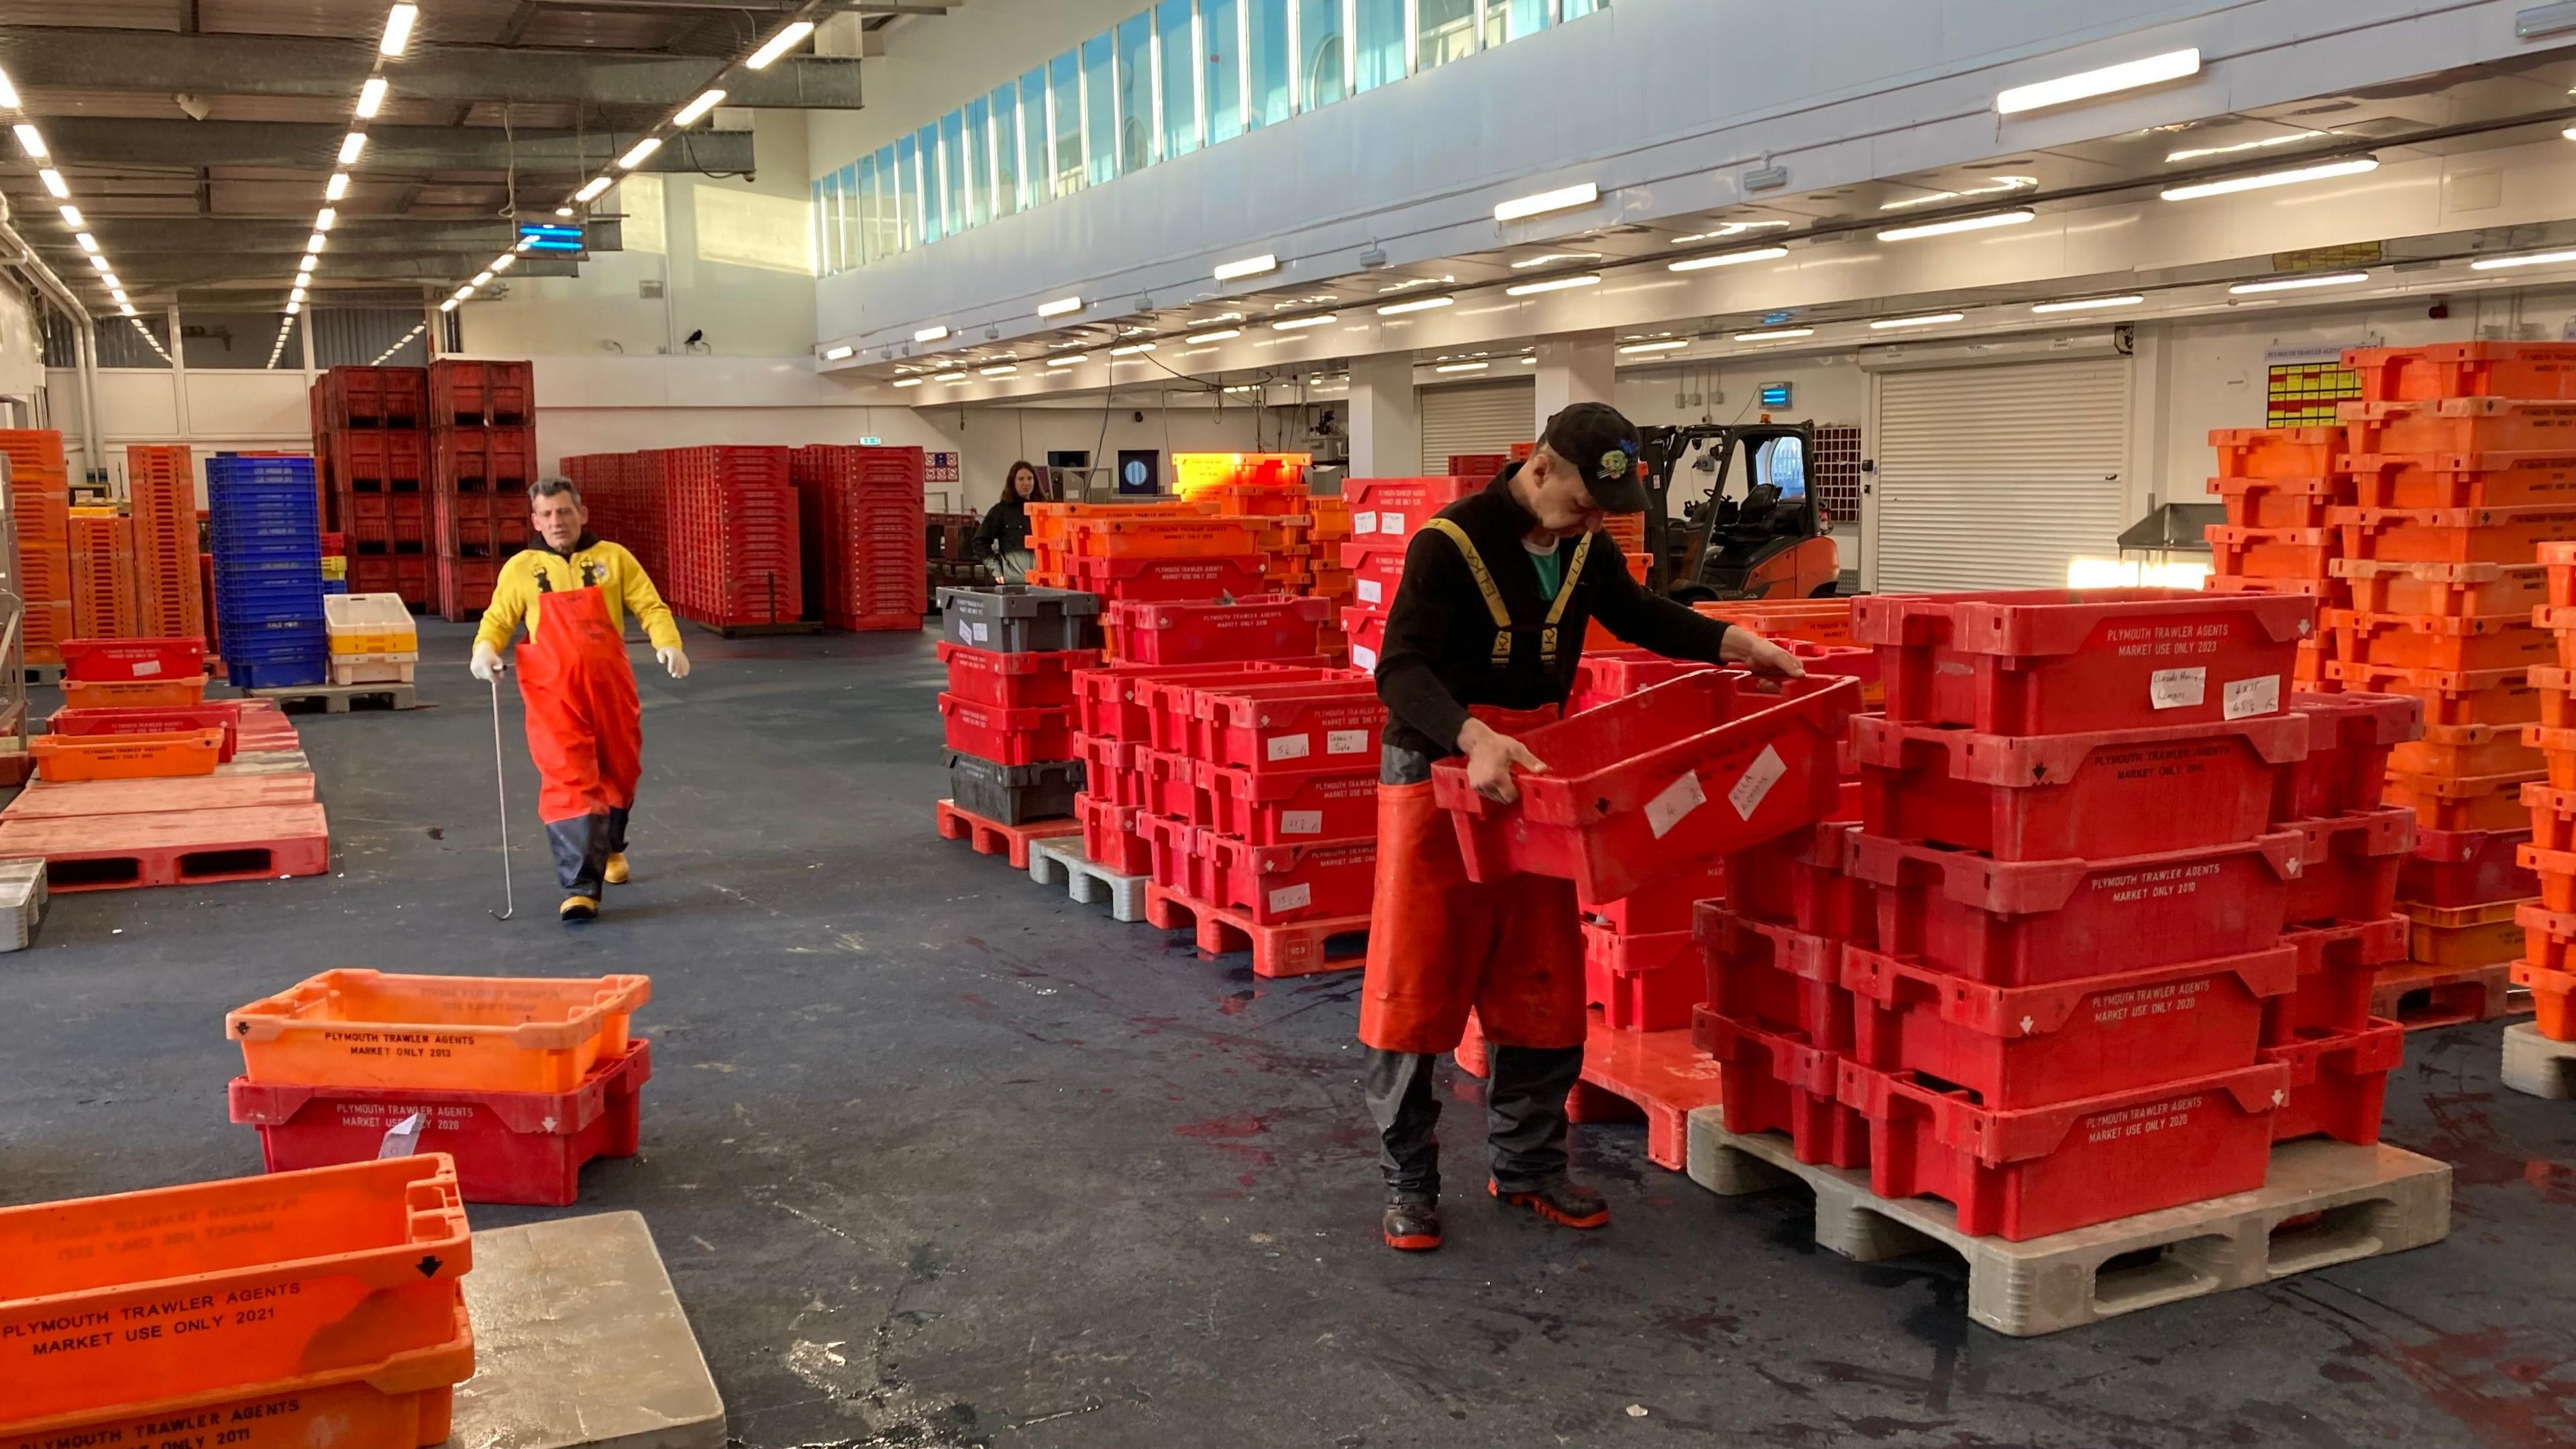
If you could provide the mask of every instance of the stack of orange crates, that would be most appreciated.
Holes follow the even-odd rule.
[[[61,432],[53,429],[0,429],[0,456],[8,460],[12,502],[18,523],[22,596],[25,600],[25,659],[31,665],[58,665],[61,661],[60,642],[73,636],[68,476]]]
[[[78,638],[124,638],[139,633],[131,522],[111,509],[79,509],[70,520],[73,630]]]
[[[2527,869],[2533,858],[2525,786],[2548,783],[2542,748],[2563,739],[2547,725],[2541,687],[2564,687],[2540,547],[2576,538],[2576,345],[2455,343],[2346,352],[2364,395],[2338,409],[2352,500],[2327,512],[2349,605],[2323,616],[2334,654],[2329,673],[2346,689],[2410,695],[2424,702],[2424,738],[2395,746],[2386,798],[2415,808],[2420,840],[2401,886],[2401,906],[2411,920],[2409,960],[2380,971],[2378,1013],[2423,1026],[2504,1013],[2511,962],[2524,954],[2530,898],[2547,890]]]
[[[2341,609],[2349,602],[2349,586],[2334,566],[2340,557],[2341,536],[2328,525],[2328,511],[2356,502],[2351,475],[2340,470],[2345,438],[2338,427],[2213,430],[2209,436],[2221,473],[2210,484],[2225,508],[2225,524],[2207,529],[2214,567],[2206,587],[2217,592],[2309,595],[2324,609]],[[2306,640],[2298,655],[2292,685],[2303,692],[2330,692],[2337,687],[2330,670],[2330,641],[2321,633]]]
[[[1353,603],[1356,596],[1356,577],[1343,561],[1342,549],[1354,537],[1354,512],[1348,499],[1340,496],[1315,496],[1307,502],[1313,522],[1309,537],[1312,554],[1306,594],[1326,601],[1329,609],[1318,646],[1347,660],[1347,639],[1338,626],[1341,610]]]
[[[128,481],[137,615],[135,633],[144,637],[203,638],[206,634],[199,577],[194,470],[189,448],[184,445],[133,445],[128,448]]]
[[[2547,579],[2547,603],[2535,607],[2535,621],[2553,632],[2557,656],[2553,664],[2530,672],[2539,698],[2539,721],[2528,733],[2546,761],[2547,777],[2524,785],[2521,797],[2530,812],[2531,833],[2519,847],[2519,862],[2533,871],[2536,897],[2517,907],[2517,920],[2524,932],[2524,950],[2510,968],[2510,981],[2531,991],[2539,1032],[2553,1041],[2576,1041],[2576,913],[2576,667],[2576,561],[2576,542],[2542,544],[2537,551]]]

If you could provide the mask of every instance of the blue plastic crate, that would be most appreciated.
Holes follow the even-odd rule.
[[[326,596],[333,595],[345,595],[349,592],[346,577],[333,579],[327,577],[324,581],[324,592]]]
[[[217,556],[217,577],[264,581],[283,576],[291,578],[319,574],[319,556],[303,555],[292,552],[265,554],[257,552],[230,551]]]
[[[314,655],[328,655],[327,640],[319,631],[304,633],[242,625],[231,619],[220,623],[221,652],[227,656],[269,661],[293,659]]]
[[[206,470],[210,483],[256,482],[295,478],[311,482],[316,474],[315,462],[310,456],[288,455],[256,457],[220,453],[209,457]]]
[[[325,616],[320,588],[317,583],[303,596],[227,594],[219,590],[216,599],[218,617],[227,627],[244,626],[267,628],[289,626],[318,628]]]
[[[328,675],[327,656],[318,654],[308,659],[277,661],[244,660],[233,657],[228,650],[226,657],[229,681],[243,689],[309,686],[323,683]]]

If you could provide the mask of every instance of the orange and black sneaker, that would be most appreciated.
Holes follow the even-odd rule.
[[[1436,1204],[1431,1202],[1396,1200],[1387,1204],[1382,1217],[1382,1231],[1386,1245],[1399,1251],[1422,1252],[1436,1250],[1442,1245],[1443,1231]]]
[[[1570,1228],[1588,1230],[1606,1226],[1610,1215],[1606,1200],[1597,1192],[1560,1177],[1536,1189],[1508,1191],[1501,1189],[1497,1181],[1489,1178],[1489,1193],[1505,1206],[1528,1208],[1545,1220]]]

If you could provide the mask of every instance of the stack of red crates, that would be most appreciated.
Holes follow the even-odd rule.
[[[137,613],[136,633],[143,637],[205,638],[206,634],[199,577],[194,468],[190,449],[183,445],[137,445],[128,447],[128,480]]]
[[[123,516],[89,516],[84,512],[71,518],[71,552],[74,636],[83,639],[110,639],[136,636],[139,613],[135,585],[131,521]]]
[[[351,593],[394,592],[416,610],[435,606],[433,532],[427,484],[431,477],[428,370],[414,367],[343,366],[330,369],[314,384],[312,393],[318,485],[324,492],[324,530],[343,534],[349,553],[347,580]]]
[[[1341,546],[1342,562],[1350,577],[1353,603],[1342,611],[1341,622],[1352,667],[1373,673],[1384,644],[1384,623],[1402,574],[1405,552],[1413,536],[1440,510],[1483,487],[1487,478],[1455,476],[1438,478],[1350,479],[1344,485],[1352,517],[1351,540]]]
[[[68,472],[61,432],[53,429],[0,429],[0,457],[6,457],[19,537],[19,591],[25,601],[25,660],[33,666],[61,663],[60,642],[74,636]]]
[[[796,491],[790,480],[789,448],[763,446],[709,446],[628,453],[567,456],[559,465],[584,493],[595,534],[621,543],[637,556],[674,612],[715,629],[793,623],[803,615],[804,597]]]
[[[1729,862],[1730,908],[1703,1033],[1731,1071],[1727,1108],[1746,1098],[1751,1130],[1789,1130],[1807,1159],[1870,1166],[1874,1191],[1891,1198],[1930,1194],[1954,1203],[1963,1232],[2021,1240],[2261,1186],[2274,1141],[2317,1134],[2375,1142],[2386,1076],[2402,1052],[2402,1027],[2369,1019],[2374,960],[2394,949],[2396,874],[2414,840],[2410,811],[2378,804],[2387,750],[2416,721],[2415,703],[2398,697],[2295,695],[2287,688],[2315,606],[2310,598],[2146,589],[1858,599],[1854,634],[1877,649],[1887,711],[1853,723],[1861,822],[1834,860],[1832,828]],[[1823,976],[1814,959],[1839,938],[1839,968]]]
[[[1259,518],[1215,516],[1202,504],[1185,503],[1165,505],[1051,505],[1063,510],[1064,566],[1074,588],[1097,594],[1107,603],[1130,601],[1177,601],[1249,597],[1270,592],[1263,542],[1270,529]]]
[[[529,514],[528,487],[538,476],[530,362],[438,359],[429,367],[429,528],[434,550],[433,584],[438,612],[452,622],[475,616],[488,606],[500,564],[526,542]]]
[[[790,477],[798,495],[805,617],[820,619],[831,628],[854,631],[918,629],[928,604],[924,549],[926,458],[922,448],[811,444],[791,451]]]

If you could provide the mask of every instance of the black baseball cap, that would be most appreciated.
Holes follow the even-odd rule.
[[[1599,508],[1613,514],[1641,513],[1647,509],[1648,495],[1638,477],[1641,449],[1638,429],[1616,409],[1600,402],[1570,404],[1551,418],[1539,443],[1578,469]]]

